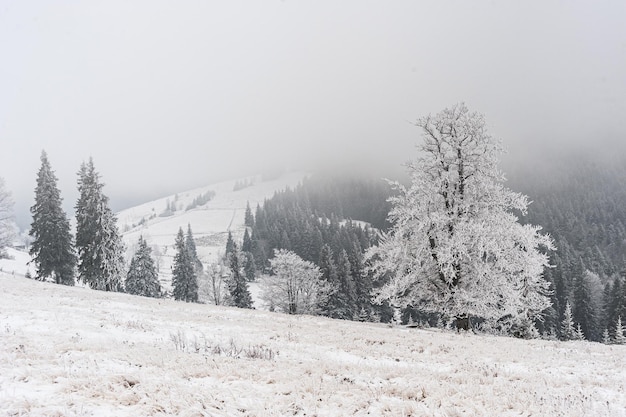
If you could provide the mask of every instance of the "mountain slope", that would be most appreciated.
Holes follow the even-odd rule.
[[[159,265],[161,279],[167,282],[171,276],[171,264],[174,253],[173,247],[176,235],[181,226],[186,232],[187,224],[191,225],[200,259],[204,264],[216,261],[219,253],[224,251],[228,233],[232,232],[237,241],[241,241],[244,231],[244,216],[247,203],[253,209],[276,192],[295,186],[306,176],[302,173],[289,173],[271,180],[264,181],[259,177],[252,177],[244,179],[227,181],[166,197],[124,210],[117,214],[119,227],[123,234],[123,239],[128,249],[127,260],[131,258],[140,235],[144,237],[153,249]],[[208,194],[213,195],[209,202],[187,210],[195,200]],[[168,206],[174,205],[176,210],[169,213],[165,213]]]
[[[43,283],[0,273],[0,396],[0,416],[147,416],[170,415],[193,416],[268,416],[409,415],[454,416],[470,415],[517,416],[521,415],[626,416],[626,372],[622,365],[626,347],[577,342],[532,341],[427,330],[410,329],[306,316],[298,316],[155,299]]]

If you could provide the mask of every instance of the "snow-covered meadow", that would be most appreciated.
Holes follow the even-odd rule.
[[[0,416],[153,416],[166,415],[195,416],[345,416],[349,415],[406,416],[626,416],[626,347],[583,342],[529,341],[426,329],[422,330],[367,323],[336,321],[320,317],[290,316],[269,312],[184,303],[166,299],[153,299],[39,282],[0,272]]]

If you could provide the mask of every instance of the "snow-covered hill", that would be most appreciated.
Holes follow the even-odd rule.
[[[626,416],[626,347],[583,342],[530,341],[429,330],[394,328],[381,324],[362,323],[178,302],[55,285],[0,273],[0,416],[260,416],[560,416]]]
[[[180,226],[186,231],[188,223],[192,228],[200,259],[204,264],[216,261],[219,253],[224,251],[229,230],[233,233],[233,237],[241,241],[245,229],[244,220],[246,206],[248,202],[254,213],[257,204],[262,204],[265,199],[272,197],[275,192],[296,186],[305,177],[305,173],[290,173],[271,180],[265,181],[259,176],[245,178],[223,182],[166,197],[124,210],[117,214],[119,227],[123,234],[123,238],[127,248],[127,259],[133,254],[140,235],[144,237],[153,249],[153,255],[157,258],[161,279],[167,283],[171,278],[171,264],[174,253],[174,241]],[[189,209],[195,199],[209,194],[213,196],[208,203]],[[166,213],[168,205],[175,206],[176,210],[171,213]]]

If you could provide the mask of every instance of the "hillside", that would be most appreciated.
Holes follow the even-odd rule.
[[[124,210],[117,214],[119,227],[127,248],[127,259],[131,258],[140,235],[144,237],[152,248],[160,268],[161,281],[169,282],[171,278],[171,264],[174,253],[173,247],[176,235],[180,227],[186,230],[188,223],[192,228],[200,260],[204,263],[215,262],[219,253],[224,251],[228,233],[232,232],[237,241],[241,241],[244,231],[244,216],[247,202],[253,209],[276,192],[295,186],[306,176],[302,173],[291,173],[269,180],[264,180],[259,176],[223,182],[169,196]],[[202,200],[206,195],[209,202],[194,205],[194,201]],[[167,210],[169,206],[174,206],[173,210]]]
[[[306,316],[290,316],[274,313],[152,299],[48,284],[0,273],[0,293],[4,294],[0,309],[0,416],[149,416],[170,415],[193,416],[337,416],[342,415],[517,416],[522,415],[567,416],[626,416],[626,372],[622,365],[626,347],[577,342],[531,341],[430,330],[419,330]]]

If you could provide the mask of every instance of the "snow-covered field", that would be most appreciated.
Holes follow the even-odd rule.
[[[579,342],[530,341],[432,330],[409,329],[378,324],[338,321],[317,317],[296,317],[261,311],[253,311],[130,296],[38,282],[0,272],[0,415],[5,416],[334,416],[626,416],[626,347]]]

